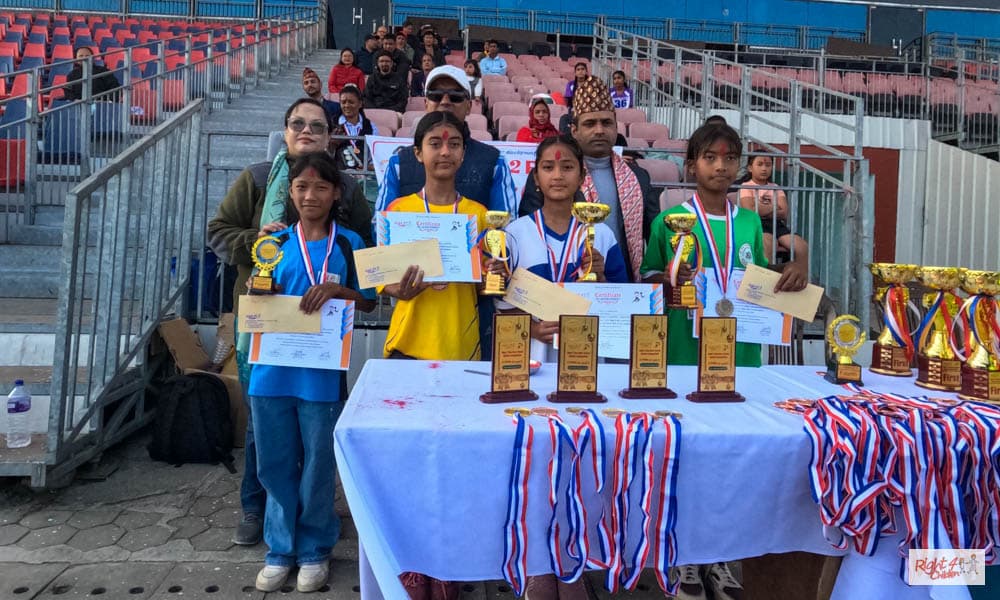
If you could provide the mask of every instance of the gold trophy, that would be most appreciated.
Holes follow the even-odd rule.
[[[572,213],[575,218],[580,221],[587,224],[587,232],[585,242],[586,253],[589,259],[593,254],[593,245],[595,237],[595,225],[604,221],[610,213],[610,207],[606,204],[586,202],[574,202],[572,208]],[[597,281],[597,275],[588,267],[587,272],[579,278],[579,281]]]
[[[666,307],[676,309],[688,309],[697,308],[698,304],[696,299],[695,288],[691,280],[678,285],[675,268],[681,264],[688,262],[698,243],[696,236],[691,232],[697,222],[697,216],[692,213],[688,214],[669,214],[663,217],[664,222],[669,229],[674,232],[670,242],[675,258],[671,261],[669,282],[665,283],[665,291]]]
[[[883,326],[882,331],[874,345],[870,371],[881,374],[904,377],[912,375],[911,364],[914,350],[907,319],[907,306],[909,302],[909,291],[905,284],[915,278],[918,267],[911,264],[873,263],[868,266],[872,274],[884,281],[888,286],[877,291],[876,298],[883,306]]]
[[[935,291],[923,295],[922,304],[928,311],[921,323],[916,340],[918,373],[916,385],[934,390],[957,391],[961,390],[961,362],[953,351],[952,321],[958,314],[960,299],[954,294],[954,290],[961,285],[964,269],[953,267],[924,267],[918,268],[917,277],[923,285]]]
[[[962,367],[961,388],[960,397],[964,399],[992,402],[1000,402],[1000,357],[997,353],[997,344],[1000,340],[1000,327],[998,323],[996,294],[1000,294],[1000,272],[977,270],[967,270],[962,275],[962,289],[971,295],[962,308],[967,320],[969,329],[966,333],[966,344],[967,354],[965,363]]]
[[[274,294],[277,292],[272,275],[274,270],[283,257],[281,246],[282,241],[276,236],[268,235],[258,238],[252,247],[251,255],[258,272],[251,277],[248,293],[254,295]]]
[[[510,213],[503,211],[487,211],[484,219],[488,228],[484,235],[484,243],[489,256],[504,263],[505,268],[507,268],[507,243],[506,234],[503,230],[510,221]],[[506,275],[488,272],[484,276],[484,285],[480,295],[497,296],[502,296],[506,293],[505,284]]]
[[[826,380],[836,384],[852,383],[863,385],[860,365],[854,362],[853,357],[865,342],[867,336],[861,327],[860,320],[855,315],[841,315],[833,320],[827,328],[826,338],[833,352],[827,364]]]

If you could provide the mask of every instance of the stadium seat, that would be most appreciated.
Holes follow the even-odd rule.
[[[112,102],[96,102],[93,107],[92,120],[92,136],[96,138],[118,134],[122,131],[124,107],[121,104]]]
[[[637,108],[628,108],[615,110],[618,123],[627,125],[633,123],[646,122],[647,118],[645,110]]]
[[[665,125],[656,123],[638,122],[632,122],[628,128],[628,136],[636,138],[641,138],[648,142],[663,138],[669,138],[669,128]]]
[[[505,115],[497,119],[497,137],[501,139],[505,138],[508,134],[517,132],[520,128],[528,125],[528,118],[526,113],[519,115]]]
[[[26,101],[22,99],[9,101],[5,106],[5,110],[0,118],[0,139],[24,139],[26,136],[26,122],[19,122],[27,118],[27,112]]]
[[[493,141],[493,136],[488,131],[482,130],[478,130],[474,129],[470,131],[470,137],[476,140],[485,142],[489,141]]]
[[[651,185],[658,187],[666,184],[680,181],[680,172],[676,163],[670,160],[660,159],[647,159],[641,158],[637,160],[638,166],[642,167],[649,173]]]
[[[414,127],[404,126],[406,127],[402,127],[395,132],[395,137],[402,138],[412,138],[413,136]]]
[[[649,144],[646,140],[640,137],[626,137],[626,143],[629,148],[648,148]]]
[[[65,164],[78,162],[82,147],[79,130],[80,106],[67,104],[43,114],[42,150],[40,156],[40,162]]]
[[[685,203],[691,197],[693,190],[689,188],[679,188],[665,187],[661,193],[659,199],[660,210],[663,211]]]
[[[422,96],[415,96],[409,98],[407,103],[406,112],[415,111],[425,112],[425,98]]]
[[[407,110],[402,116],[402,126],[404,127],[413,128],[426,113],[424,110]]]
[[[485,115],[479,114],[469,114],[465,120],[471,131],[488,131],[488,123]]]

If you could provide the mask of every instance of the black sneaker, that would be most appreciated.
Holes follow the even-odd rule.
[[[249,513],[244,515],[241,521],[237,527],[233,542],[238,545],[252,546],[257,544],[262,540],[263,526],[263,521],[260,515]]]

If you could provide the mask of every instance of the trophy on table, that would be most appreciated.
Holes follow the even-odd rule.
[[[1000,272],[977,270],[967,270],[962,275],[962,288],[971,295],[962,307],[963,318],[968,324],[965,341],[966,351],[966,359],[961,371],[961,390],[959,398],[991,402],[1000,402],[1000,323],[996,297],[1000,292]]]
[[[506,270],[510,273],[507,264],[507,241],[506,234],[503,230],[510,221],[510,213],[503,211],[487,211],[484,219],[488,228],[484,235],[484,243],[489,257],[503,262]],[[480,294],[490,296],[503,296],[506,292],[505,286],[506,274],[487,272],[484,276],[484,285]]]
[[[688,262],[693,253],[698,253],[698,241],[692,231],[697,221],[697,216],[691,212],[687,214],[669,214],[663,217],[664,223],[674,234],[669,242],[674,252],[674,257],[670,265],[669,282],[665,284],[666,291],[665,296],[667,308],[677,309],[688,309],[697,308],[698,304],[696,298],[695,287],[692,281],[678,284],[677,275],[680,265]]]
[[[272,274],[274,270],[283,257],[283,252],[281,248],[282,240],[276,236],[268,235],[258,238],[252,247],[251,252],[252,259],[258,272],[251,277],[248,293],[254,295],[262,295],[273,294],[277,292]]]
[[[874,345],[870,370],[876,373],[887,375],[904,377],[912,375],[911,366],[914,347],[907,319],[907,310],[909,303],[909,291],[905,284],[915,278],[918,267],[911,264],[873,263],[869,265],[871,273],[889,285],[878,290],[876,298],[883,306],[883,329]]]
[[[852,358],[866,341],[866,335],[857,316],[851,315],[841,315],[833,320],[827,328],[826,338],[834,354],[828,361],[825,379],[835,384],[854,383],[862,386],[861,368]]]
[[[917,331],[917,362],[918,372],[916,385],[934,390],[957,391],[961,390],[961,361],[956,355],[952,329],[954,318],[958,316],[958,311],[961,301],[953,291],[961,285],[964,269],[953,267],[929,267],[925,266],[918,269],[917,278],[925,286],[935,291],[923,295],[922,304],[927,311]]]
[[[595,225],[604,221],[610,213],[610,208],[607,204],[586,202],[574,202],[572,208],[572,214],[578,220],[587,224],[587,231],[585,241],[585,249],[588,259],[592,259],[595,235]],[[588,267],[587,272],[579,278],[579,281],[597,281],[597,275]]]

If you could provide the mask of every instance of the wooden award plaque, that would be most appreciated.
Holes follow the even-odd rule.
[[[959,397],[967,400],[982,401],[994,403],[1000,402],[1000,371],[994,371],[962,365],[961,369],[962,377],[961,391]]]
[[[550,402],[569,403],[602,403],[607,401],[606,397],[597,392],[598,325],[600,319],[596,316],[564,315],[560,317],[557,389],[546,397]]]
[[[901,377],[908,377],[912,375],[911,365],[906,353],[906,349],[902,347],[883,345],[877,342],[873,345],[872,360],[869,370],[876,373],[885,375]]]
[[[700,323],[699,357],[698,368],[698,389],[687,395],[687,399],[696,402],[741,402],[746,399],[736,391],[735,351],[736,347],[736,319],[731,317],[702,317]]]
[[[530,377],[529,367],[530,353],[530,314],[495,314],[493,325],[493,352],[491,386],[491,391],[485,393],[480,396],[481,402],[489,404],[537,400],[538,396],[529,389]]]
[[[631,316],[631,350],[629,360],[629,387],[618,392],[621,397],[629,399],[669,399],[676,398],[677,394],[666,386],[667,380],[667,315],[638,315]]]
[[[948,359],[936,357],[928,357],[921,354],[917,358],[918,373],[915,385],[929,389],[947,391],[960,391],[962,387],[962,362],[956,359]]]

